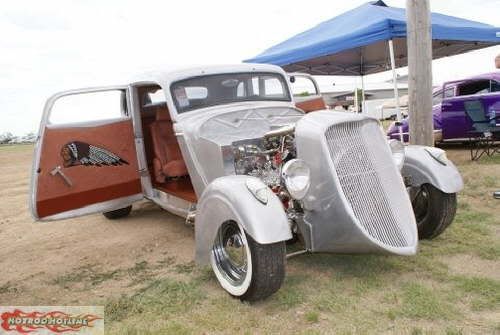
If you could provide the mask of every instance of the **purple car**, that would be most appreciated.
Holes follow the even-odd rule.
[[[450,141],[463,141],[469,138],[469,131],[474,130],[473,125],[473,118],[482,118],[484,122],[488,121],[491,126],[500,126],[500,72],[496,72],[476,76],[457,81],[447,82],[441,87],[436,88],[433,93],[433,115],[435,138],[435,142]],[[389,128],[387,135],[393,139],[400,139],[398,127],[393,123]],[[407,143],[409,129],[408,118],[402,121],[403,140]]]

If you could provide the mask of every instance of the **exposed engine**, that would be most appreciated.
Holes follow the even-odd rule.
[[[294,126],[283,126],[271,131],[267,133],[261,138],[233,142],[234,165],[236,174],[247,175],[253,176],[259,178],[275,192],[279,191],[281,184],[281,166],[289,160],[296,157],[296,153],[294,139]]]
[[[294,126],[284,126],[275,129],[265,134],[262,138],[239,141],[232,143],[233,149],[235,173],[253,176],[260,179],[278,196],[281,201],[289,219],[290,227],[296,237],[298,232],[297,218],[303,211],[301,205],[291,197],[281,178],[281,174],[283,165],[290,160],[296,158],[296,152],[294,130]]]

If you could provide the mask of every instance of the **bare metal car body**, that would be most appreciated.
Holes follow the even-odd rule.
[[[35,220],[61,219],[97,212],[111,212],[122,209],[143,198],[149,199],[168,211],[183,217],[195,226],[196,258],[200,263],[211,263],[222,286],[232,295],[252,299],[262,298],[274,292],[282,282],[273,283],[277,288],[258,288],[252,279],[259,271],[254,267],[259,256],[250,248],[243,250],[243,260],[239,267],[228,261],[217,264],[217,259],[227,257],[225,247],[239,248],[255,243],[260,246],[276,246],[298,234],[302,236],[307,251],[316,252],[416,254],[418,242],[417,226],[408,190],[408,179],[414,187],[426,183],[433,183],[450,193],[457,193],[462,187],[461,178],[453,164],[440,162],[424,147],[406,147],[406,164],[397,165],[394,160],[394,153],[381,130],[377,120],[359,115],[324,110],[306,114],[296,107],[283,69],[269,65],[241,64],[232,66],[200,68],[168,73],[153,73],[124,86],[77,90],[55,94],[46,104],[35,151],[30,205]],[[261,100],[252,95],[252,101],[232,101],[181,112],[180,104],[190,104],[183,91],[178,97],[174,86],[186,79],[217,75],[238,75],[243,73],[260,75],[259,80],[282,78],[282,98],[273,101],[273,94]],[[153,85],[161,89],[172,127],[188,173],[186,177],[167,179],[164,186],[153,178],[150,145],[145,124],[149,105],[143,102],[141,92]],[[50,118],[54,104],[65,97],[106,91],[121,91],[122,115],[115,119],[74,123],[51,124]],[[289,161],[310,174],[299,176],[301,183],[308,178],[304,196],[295,196],[284,180],[298,178],[295,174],[288,175],[285,166]],[[232,89],[234,79],[223,80],[224,89]],[[234,224],[225,230],[229,237],[219,236],[228,222]],[[266,291],[261,294],[249,293],[252,289]],[[188,183],[189,191],[184,187],[169,187]],[[224,239],[222,246],[215,243],[220,238]],[[239,83],[235,80],[234,89],[239,89]],[[400,168],[408,174],[403,178]],[[83,158],[82,150],[89,154]]]

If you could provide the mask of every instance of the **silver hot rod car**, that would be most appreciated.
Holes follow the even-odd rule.
[[[66,91],[50,97],[45,106],[35,152],[31,189],[31,211],[36,220],[55,220],[99,212],[111,220],[129,215],[134,202],[147,198],[172,213],[183,217],[195,228],[196,260],[202,264],[210,264],[221,286],[232,295],[244,300],[255,300],[267,297],[279,289],[285,276],[286,241],[302,241],[307,252],[415,254],[419,238],[431,238],[441,233],[453,220],[456,207],[456,194],[462,187],[462,178],[442,150],[430,147],[406,146],[387,140],[377,120],[360,115],[323,110],[306,113],[295,105],[286,74],[281,68],[269,65],[241,64],[232,66],[199,68],[173,72],[151,73],[127,85]]]

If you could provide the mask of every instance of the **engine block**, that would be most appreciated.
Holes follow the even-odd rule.
[[[281,181],[280,176],[282,164],[291,159],[296,157],[295,145],[293,131],[292,127],[285,126],[272,131],[261,138],[238,141],[232,143],[235,173],[237,174],[254,176],[260,179],[267,185],[272,188],[280,187]]]

